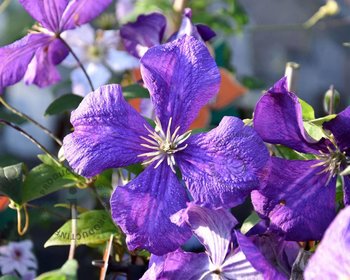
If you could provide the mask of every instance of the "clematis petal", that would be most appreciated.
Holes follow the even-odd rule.
[[[148,167],[135,179],[123,187],[117,187],[111,197],[111,204],[112,216],[114,220],[122,229],[127,236],[127,242],[129,250],[134,250],[139,248],[143,248],[158,256],[175,250],[192,236],[189,227],[182,228],[174,224],[170,221],[170,216],[186,206],[188,200],[187,193],[167,164],[164,161],[158,168],[154,168],[156,164],[155,162]]]
[[[281,144],[301,152],[310,153],[314,153],[322,148],[321,144],[312,139],[306,132],[303,125],[301,106],[296,95],[294,93],[287,91],[286,76],[280,80],[259,99],[254,112],[254,127],[266,143]]]
[[[42,34],[30,34],[19,40],[7,46],[0,48],[0,58],[1,62],[0,67],[0,94],[3,93],[4,88],[8,86],[12,85],[16,83],[22,79],[26,71],[28,66],[34,55],[37,50],[42,47],[47,45],[51,39],[49,36]]]
[[[192,230],[199,240],[205,247],[211,260],[214,265],[220,266],[224,260],[228,251],[231,240],[231,234],[234,227],[238,222],[228,210],[221,209],[213,210],[198,206],[193,203],[189,203],[187,208],[180,211],[173,216],[172,217],[172,221],[179,225],[187,224]]]
[[[68,50],[64,44],[60,40],[56,39],[48,44],[39,48],[36,52],[34,57],[30,63],[24,77],[24,81],[28,84],[35,84],[41,87],[52,85],[60,80],[60,74],[56,68],[56,64],[60,63],[68,54]]]
[[[216,36],[216,34],[209,26],[202,24],[195,24],[196,27],[198,32],[201,37],[204,42],[205,40],[205,42],[210,40]]]
[[[39,1],[35,0],[19,0],[20,3],[31,16],[35,19],[44,27],[54,32],[59,31],[59,26],[60,20],[64,11],[68,4],[69,0],[43,0]]]
[[[347,206],[345,209],[341,210],[326,232],[316,251],[309,261],[304,273],[305,280],[318,279],[350,279],[350,253],[349,255],[350,247],[350,206]]]
[[[349,151],[350,153],[350,125],[349,127],[350,119],[350,106],[338,114],[335,118],[328,122],[324,123],[324,127],[332,132],[339,147],[341,151]]]
[[[106,85],[87,95],[78,107],[71,115],[71,122],[74,127],[74,132],[68,135],[64,139],[64,150],[65,156],[72,168],[80,174],[87,177],[91,177],[106,169],[114,167],[123,167],[143,161],[138,155],[147,151],[141,145],[141,136],[146,137],[148,132],[144,126],[149,126],[146,122],[124,99],[120,85]]]
[[[101,14],[112,2],[112,0],[101,0],[97,1],[93,0],[73,0],[69,2],[69,3],[62,16],[60,24],[61,31],[75,28],[76,27],[89,22]]]
[[[145,85],[149,89],[153,103],[155,107],[155,112],[161,121],[163,127],[167,127],[170,117],[172,117],[172,132],[178,126],[180,126],[179,134],[185,132],[189,126],[197,116],[199,111],[218,91],[220,83],[220,74],[215,62],[205,45],[193,37],[185,36],[166,44],[151,48],[141,59],[141,72]]]
[[[255,209],[259,214],[269,217],[272,224],[278,227],[286,236],[286,240],[302,241],[313,240],[320,240],[324,232],[335,216],[335,183],[336,177],[332,178],[328,184],[329,173],[322,173],[324,166],[312,167],[321,162],[317,160],[287,160],[273,157],[271,160],[271,171],[266,185],[261,190],[252,192],[252,201]]]
[[[175,155],[175,159],[182,173],[182,177],[195,201],[206,206],[213,207],[232,207],[243,202],[246,197],[254,189],[260,188],[260,174],[267,163],[269,156],[268,152],[262,140],[252,127],[246,126],[240,119],[233,117],[224,117],[218,127],[207,133],[203,133],[192,136],[187,140],[188,147],[180,153]]]
[[[287,280],[288,278],[275,269],[266,259],[259,250],[250,239],[239,232],[235,231],[236,238],[240,249],[253,268],[256,269],[256,272],[261,272],[258,274],[263,275],[263,278],[258,279],[266,279]]]
[[[157,13],[153,13],[148,15],[142,15],[138,16],[136,22],[124,24],[120,29],[120,35],[123,41],[125,47],[128,52],[134,56],[138,58],[142,57],[147,50],[151,47],[161,44],[166,26],[166,18],[161,14]]]
[[[209,276],[210,266],[210,262],[208,256],[204,253],[191,253],[185,252],[180,249],[176,251],[168,254],[161,257],[156,256],[156,261],[153,255],[151,258],[150,266],[148,270],[140,280],[169,279],[175,279],[188,280],[201,279],[210,280]],[[202,276],[209,275],[205,278]]]

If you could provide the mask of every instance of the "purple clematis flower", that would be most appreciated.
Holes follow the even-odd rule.
[[[172,220],[179,225],[190,227],[193,233],[204,246],[206,251],[203,253],[196,253],[186,252],[180,249],[162,256],[156,256],[152,255],[148,271],[144,275],[141,280],[169,279],[180,279],[184,280],[199,279],[287,279],[275,269],[264,257],[250,239],[233,229],[237,222],[235,218],[227,211],[223,209],[218,209],[214,210],[205,208],[189,203],[187,208],[180,211],[172,216]]]
[[[336,206],[335,199],[337,175],[345,168],[349,161],[350,133],[350,106],[329,122],[324,123],[323,127],[329,134],[329,139],[313,140],[306,132],[303,125],[301,107],[297,97],[294,93],[288,91],[286,85],[286,77],[277,82],[259,101],[254,112],[254,127],[265,142],[276,144],[281,144],[303,153],[314,154],[315,159],[309,160],[290,160],[274,157],[270,161],[271,171],[267,182],[263,188],[252,193],[252,201],[257,212],[261,215],[269,218],[272,226],[279,228],[286,236],[287,240],[303,241],[310,240],[320,240],[323,234],[336,215]],[[350,181],[349,176],[344,176],[344,204],[350,204]]]
[[[305,280],[320,279],[350,279],[350,206],[347,206],[346,208],[340,211],[338,215],[327,230],[321,242],[316,251],[309,261],[304,274]]]
[[[190,230],[181,228],[170,221],[170,216],[186,206],[188,195],[175,173],[177,166],[182,174],[182,178],[189,190],[195,202],[213,207],[223,206],[230,207],[241,203],[252,190],[260,187],[259,174],[268,160],[268,152],[262,141],[252,128],[244,125],[242,121],[233,117],[225,117],[218,127],[207,133],[192,135],[188,128],[197,115],[202,106],[206,103],[217,93],[220,81],[219,71],[212,57],[203,43],[190,36],[185,36],[172,42],[151,48],[141,59],[141,73],[146,86],[150,92],[156,115],[156,127],[152,128],[124,99],[119,85],[111,85],[105,86],[86,96],[77,109],[72,113],[71,120],[75,131],[64,138],[64,151],[69,164],[81,175],[91,177],[109,168],[126,166],[142,162],[146,168],[140,175],[125,186],[116,188],[111,198],[112,219],[126,232],[129,249],[145,248],[155,254],[161,255],[178,248],[191,234]]]
[[[26,10],[38,23],[28,35],[21,39],[7,46],[0,48],[0,57],[1,61],[0,70],[0,95],[6,87],[15,84],[23,78],[27,84],[35,84],[41,87],[47,86],[59,81],[60,76],[55,66],[63,61],[68,54],[69,50],[60,38],[60,34],[64,31],[74,28],[90,21],[100,14],[112,1],[108,0],[95,1],[93,0],[40,0],[20,0],[20,2]]]
[[[159,13],[153,13],[148,15],[140,15],[135,22],[125,24],[120,29],[120,33],[125,47],[128,52],[138,58],[141,58],[146,51],[151,47],[158,45],[162,43],[166,26],[166,17]],[[186,8],[184,12],[181,25],[178,32],[172,35],[168,40],[168,42],[179,38],[185,35],[192,36],[199,40],[208,41],[214,37],[216,33],[206,25],[200,24],[194,25],[191,21],[192,13],[190,8]]]

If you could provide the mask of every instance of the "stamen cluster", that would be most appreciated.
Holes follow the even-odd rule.
[[[144,153],[137,156],[142,157],[150,157],[141,164],[147,165],[152,163],[158,161],[154,168],[157,168],[166,158],[167,163],[170,167],[173,173],[176,173],[175,168],[176,163],[175,162],[174,154],[185,149],[189,145],[187,144],[180,146],[190,137],[192,130],[188,131],[183,134],[182,135],[178,134],[180,126],[176,127],[176,128],[172,134],[171,131],[172,118],[169,119],[169,122],[165,133],[163,129],[159,118],[155,118],[155,123],[156,125],[154,131],[145,125],[145,127],[149,133],[148,138],[140,135],[140,138],[144,140],[149,144],[141,144],[141,146],[148,148],[155,151]]]

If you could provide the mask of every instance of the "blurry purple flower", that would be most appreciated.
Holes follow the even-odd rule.
[[[104,86],[87,96],[72,114],[71,119],[75,131],[64,138],[64,151],[69,164],[81,175],[91,177],[109,168],[126,166],[142,162],[146,168],[140,175],[125,186],[116,188],[111,199],[112,217],[127,235],[127,241],[130,251],[141,247],[159,255],[172,251],[189,238],[190,231],[177,226],[170,221],[170,216],[186,206],[188,194],[177,178],[175,167],[180,169],[182,177],[194,200],[198,203],[213,207],[223,206],[230,207],[241,203],[252,190],[258,188],[260,183],[258,175],[268,160],[268,152],[262,141],[252,128],[245,126],[241,120],[233,117],[225,117],[218,127],[209,132],[193,135],[187,129],[202,107],[217,93],[220,81],[219,70],[204,44],[193,37],[185,36],[172,42],[151,48],[141,59],[141,73],[146,86],[150,92],[151,99],[155,107],[156,127],[152,128],[124,99],[119,85]]]
[[[290,160],[274,157],[270,161],[271,171],[266,185],[261,189],[252,193],[252,199],[256,212],[270,219],[272,225],[277,227],[285,234],[287,240],[303,241],[312,240],[320,240],[324,232],[335,216],[336,212],[335,196],[337,175],[347,166],[349,159],[350,135],[350,107],[341,112],[332,120],[322,125],[330,134],[330,140],[322,138],[320,141],[316,141],[309,136],[305,130],[303,124],[301,106],[296,95],[288,91],[286,85],[286,77],[277,82],[259,101],[254,112],[254,127],[265,142],[276,144],[281,144],[303,153],[315,154],[315,160]],[[350,204],[350,176],[344,176],[344,204]]]
[[[74,0],[70,1],[66,0],[20,0],[21,4],[32,17],[38,21],[31,32],[27,36],[7,46],[0,48],[0,58],[1,62],[0,69],[0,95],[6,87],[15,84],[23,78],[27,84],[35,84],[41,87],[47,86],[59,81],[60,77],[59,73],[55,67],[58,64],[67,56],[69,51],[60,38],[60,34],[64,31],[74,28],[90,21],[99,15],[112,1],[108,0],[94,1],[96,0]]]
[[[158,13],[153,13],[148,15],[140,15],[135,22],[125,24],[121,27],[120,32],[125,47],[128,52],[138,58],[141,58],[147,50],[151,47],[158,45],[162,43],[164,34],[166,27],[166,17]],[[205,25],[194,25],[191,21],[192,13],[190,8],[186,8],[184,12],[181,25],[179,31],[172,35],[168,40],[168,42],[179,38],[185,35],[192,36],[199,40],[208,41],[216,35],[215,32]]]
[[[144,275],[141,280],[169,279],[180,279],[184,280],[199,279],[287,279],[277,271],[271,265],[248,238],[233,229],[237,222],[233,216],[227,211],[223,209],[212,210],[189,203],[187,208],[180,211],[172,216],[172,221],[181,226],[190,227],[193,233],[204,246],[206,251],[203,253],[197,253],[185,252],[180,249],[160,257],[152,255],[148,271]],[[240,245],[234,249],[234,244]]]
[[[35,271],[33,271],[37,269],[37,261],[34,255],[31,250],[33,246],[32,242],[29,240],[18,242],[11,242],[7,245],[3,246],[0,246],[0,265],[1,273],[4,275],[10,274],[13,275],[17,272],[21,277],[21,279],[34,279],[35,275]]]
[[[83,64],[95,88],[107,83],[111,76],[111,70],[114,72],[120,72],[140,67],[138,60],[125,51],[118,50],[117,48],[120,42],[119,32],[110,30],[99,30],[95,31],[88,23],[79,28],[67,31],[62,34],[62,38],[68,43]],[[63,61],[63,65],[76,68],[71,73],[72,87],[73,93],[84,96],[92,90],[82,70],[78,65],[74,58],[71,54]]]
[[[317,248],[316,251],[309,261],[304,274],[305,280],[320,279],[350,279],[350,206],[347,206],[346,208],[340,211],[338,215],[327,230],[321,242]]]

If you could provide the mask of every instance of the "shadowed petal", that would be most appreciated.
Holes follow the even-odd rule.
[[[200,279],[211,280],[210,276],[207,278],[202,278],[204,275],[209,274],[210,268],[210,262],[208,256],[204,253],[198,253],[200,254],[184,252],[180,249],[174,252],[173,252],[161,257],[155,257],[157,258],[154,262],[154,255],[151,258],[150,266],[148,270],[140,280],[168,280],[172,279],[191,280],[196,280]]]
[[[146,168],[138,177],[123,187],[117,187],[111,197],[111,204],[112,216],[114,220],[122,229],[127,236],[127,242],[129,250],[133,250],[141,248],[148,250],[153,254],[160,255],[173,251],[185,242],[191,235],[191,230],[187,227],[182,228],[170,222],[170,216],[186,206],[188,200],[187,193],[167,164],[164,161],[159,167],[155,169],[155,163]]]
[[[350,277],[350,207],[348,206],[340,212],[327,230],[321,242],[316,251],[309,261],[304,274],[305,280],[318,279],[349,279]]]
[[[65,30],[72,29],[76,27],[89,22],[101,14],[112,2],[112,0],[73,0],[69,2],[69,3],[63,14],[60,24],[61,30]]]
[[[56,64],[60,63],[68,54],[68,50],[66,46],[59,40],[55,39],[48,44],[42,47],[37,50],[33,59],[29,65],[24,77],[26,84],[35,84],[41,87],[52,85],[60,80],[60,76],[59,72],[56,68]]]
[[[22,79],[26,71],[28,66],[34,55],[37,50],[42,47],[47,45],[50,41],[52,37],[42,34],[30,34],[19,40],[7,46],[0,48],[0,58],[1,62],[0,67],[0,94],[2,93],[5,87],[12,85],[16,83]]]
[[[142,143],[140,136],[147,136],[147,131],[143,125],[148,125],[144,119],[126,102],[122,94],[120,85],[109,85],[101,87],[94,92],[87,95],[76,110],[71,113],[71,122],[75,130],[64,138],[64,153],[71,167],[80,174],[87,177],[91,177],[108,168],[128,166],[142,161],[137,155],[145,152],[145,148],[139,145]]]
[[[277,271],[265,258],[259,250],[250,239],[239,232],[235,231],[236,238],[240,248],[246,258],[255,269],[263,275],[263,279],[270,279],[283,280],[288,278]]]
[[[324,127],[332,132],[341,151],[349,151],[350,147],[350,106],[338,114],[335,118],[328,122],[324,123]]]
[[[189,203],[187,208],[180,211],[172,217],[172,221],[179,225],[181,225],[185,223],[190,226],[193,232],[205,247],[213,264],[219,266],[223,263],[229,248],[229,244],[231,241],[231,234],[234,227],[238,222],[228,210],[221,209],[213,210],[198,206],[193,203]]]
[[[40,0],[42,1],[34,0],[19,0],[19,1],[26,11],[44,27],[54,32],[59,31],[59,26],[60,20],[64,11],[68,4],[69,0]]]
[[[185,35],[179,39],[169,43],[151,48],[141,59],[141,71],[144,82],[149,91],[154,105],[156,114],[162,122],[162,127],[167,127],[170,117],[172,117],[172,132],[178,126],[180,126],[179,134],[185,132],[189,126],[197,116],[199,111],[218,91],[220,83],[220,74],[215,62],[204,44],[194,38]]]
[[[207,133],[203,133],[192,136],[187,140],[188,147],[178,155],[175,155],[184,180],[190,191],[195,201],[206,206],[213,207],[232,207],[243,202],[246,197],[252,190],[260,187],[260,183],[259,176],[266,164],[269,158],[268,152],[262,140],[252,127],[246,126],[240,119],[233,117],[224,117],[218,127]]]
[[[252,192],[252,201],[255,209],[259,214],[270,217],[271,223],[276,226],[286,234],[286,240],[304,241],[311,240],[320,240],[324,232],[335,216],[335,177],[327,184],[329,173],[324,173],[320,174],[324,167],[311,167],[320,162],[317,160],[310,160],[306,161],[298,160],[287,160],[273,157],[271,160],[271,172],[269,176],[267,184],[261,190]]]
[[[212,38],[216,36],[216,34],[209,26],[202,24],[195,24],[196,27],[198,32],[201,37],[205,42],[211,40]]]
[[[296,95],[292,92],[288,92],[286,83],[286,76],[280,80],[259,99],[254,112],[254,127],[265,142],[276,144],[282,144],[300,152],[315,153],[323,147],[310,137],[306,132],[303,125],[301,106]]]
[[[147,50],[151,47],[161,44],[166,26],[166,18],[161,14],[157,13],[153,13],[148,15],[142,15],[138,16],[136,22],[124,24],[120,29],[120,35],[123,40],[124,45],[127,51],[134,56],[138,58],[142,57]]]

